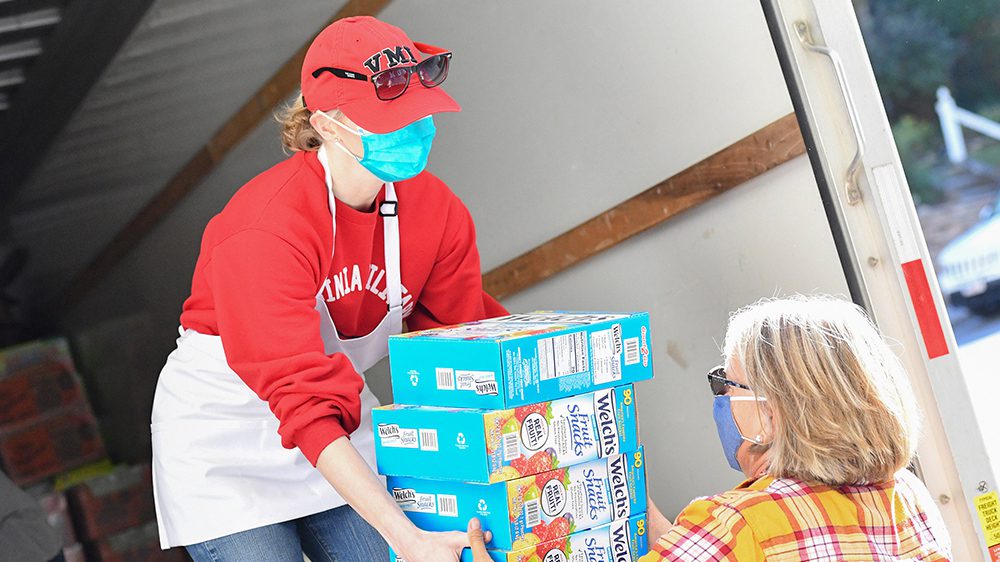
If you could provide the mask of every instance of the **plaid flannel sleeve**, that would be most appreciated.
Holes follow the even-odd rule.
[[[640,562],[713,562],[734,561],[745,562],[764,561],[765,557],[751,530],[739,512],[730,507],[707,498],[695,500],[682,511],[673,527],[652,545],[649,554],[641,558]]]

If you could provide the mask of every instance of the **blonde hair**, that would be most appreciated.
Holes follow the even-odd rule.
[[[831,297],[798,297],[762,300],[738,311],[730,318],[724,349],[726,359],[739,361],[755,394],[766,397],[766,406],[773,415],[773,436],[767,445],[771,475],[836,485],[870,483],[888,480],[911,461],[917,444],[920,421],[915,397],[902,365],[862,309],[851,303]]]
[[[280,108],[275,117],[281,126],[280,134],[282,143],[286,152],[309,151],[317,151],[324,141],[319,133],[314,129],[309,121],[312,113],[303,103],[302,94],[298,93],[291,102]],[[338,109],[324,112],[335,119],[342,114]]]

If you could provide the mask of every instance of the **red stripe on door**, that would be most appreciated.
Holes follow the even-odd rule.
[[[949,354],[948,348],[941,322],[930,288],[925,268],[921,258],[902,264],[902,269],[928,356],[931,359]]]

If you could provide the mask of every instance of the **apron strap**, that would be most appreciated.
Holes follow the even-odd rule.
[[[317,152],[317,157],[324,171],[324,180],[327,187],[328,201],[329,209],[331,213],[332,232],[333,236],[331,244],[331,256],[335,253],[336,231],[336,202],[333,190],[328,159],[325,148],[321,146]]]
[[[383,220],[384,248],[384,255],[386,278],[386,287],[388,302],[388,314],[391,334],[398,334],[402,332],[402,288],[400,274],[400,250],[398,220],[398,203],[393,183],[388,181],[385,185],[387,196],[379,208],[379,214]],[[336,202],[331,181],[328,158],[325,149],[321,147],[317,152],[318,159],[324,171],[324,179],[327,187],[328,201],[332,219],[333,244],[335,247],[336,221]]]
[[[402,332],[402,288],[400,274],[400,249],[398,219],[398,203],[393,183],[388,181],[385,185],[386,189],[386,198],[379,207],[379,213],[383,220],[384,246],[384,256],[386,276],[386,287],[388,302],[388,312],[391,334],[398,334]]]

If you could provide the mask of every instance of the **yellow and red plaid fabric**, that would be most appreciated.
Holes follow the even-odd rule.
[[[893,481],[874,485],[832,487],[770,477],[745,482],[736,489],[712,497],[695,500],[683,510],[674,526],[652,546],[650,552],[640,562],[796,561],[821,562],[860,561],[888,562],[909,561],[930,562],[951,561],[950,540],[939,512],[922,483],[908,471],[901,471]]]

